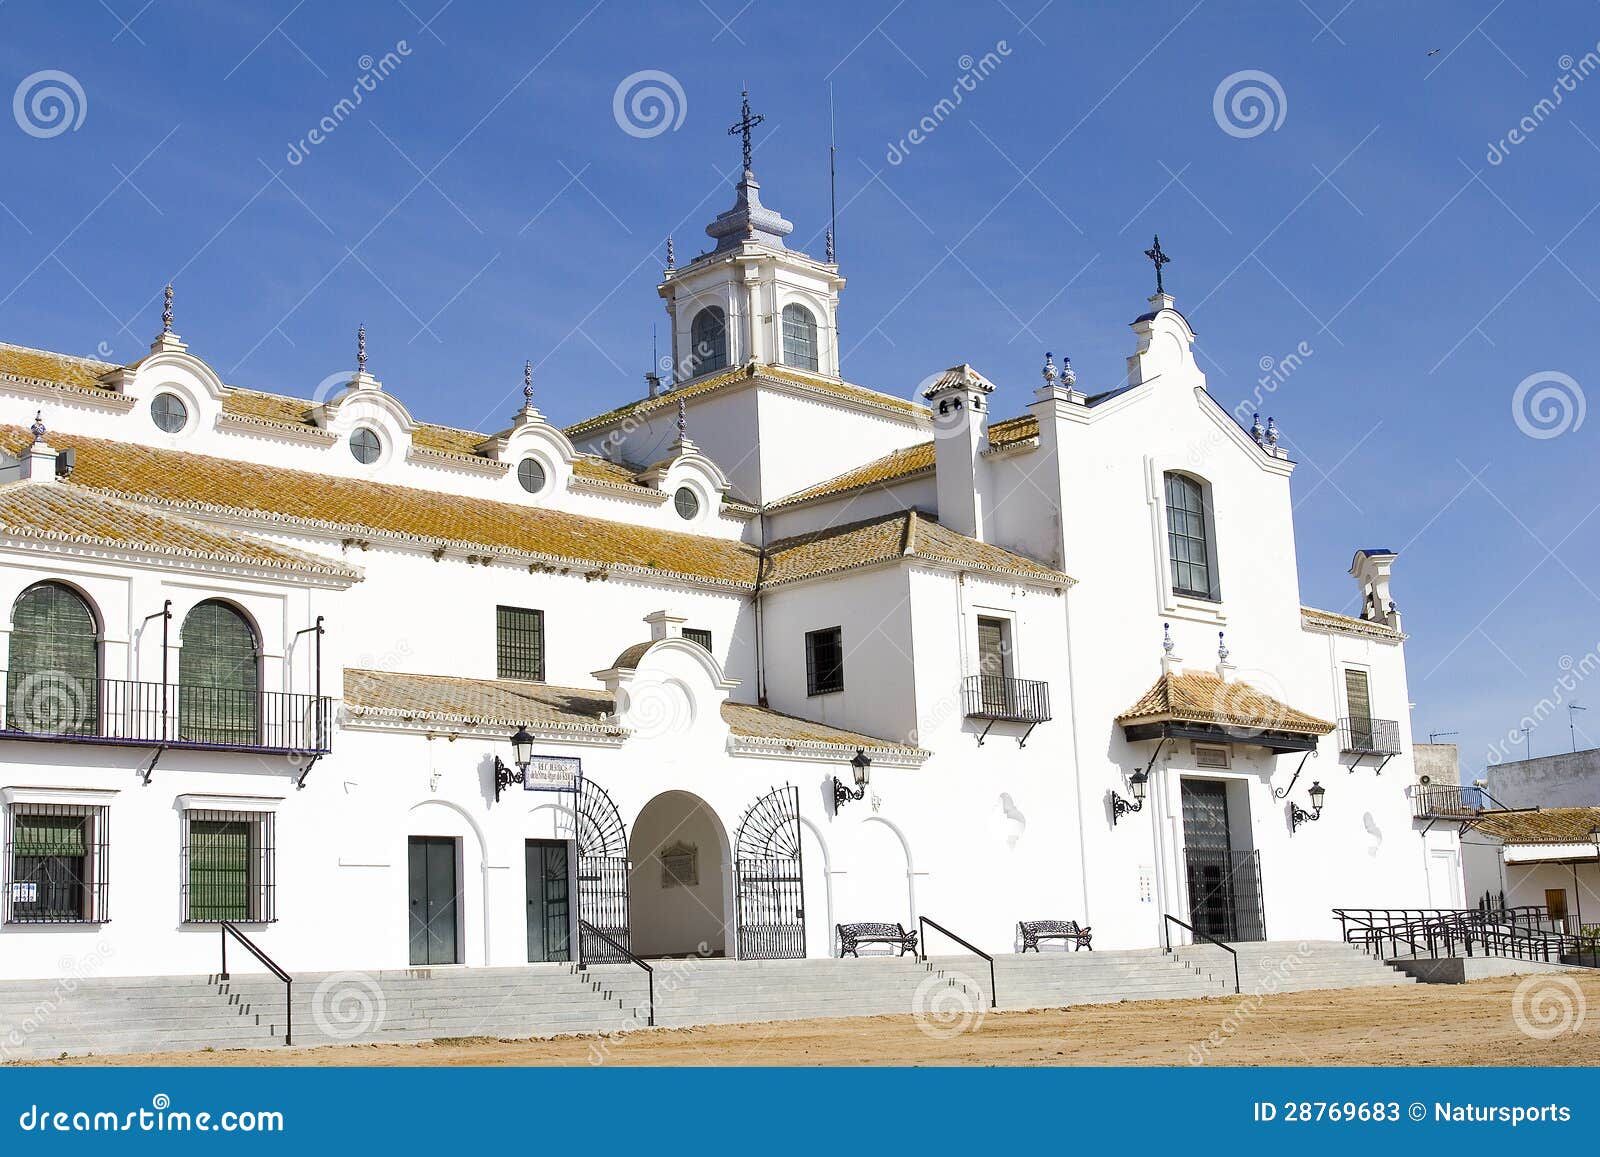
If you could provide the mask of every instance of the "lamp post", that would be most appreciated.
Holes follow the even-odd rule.
[[[525,784],[527,769],[533,758],[533,739],[524,726],[520,725],[511,737],[513,760],[517,768],[514,772],[496,755],[494,762],[494,773],[495,799],[498,803],[503,791],[513,784]]]
[[[859,748],[850,762],[853,777],[856,787],[852,793],[836,775],[833,780],[835,811],[837,811],[845,802],[863,800],[870,777],[871,759],[865,755],[864,749]]]
[[[1111,797],[1113,826],[1125,815],[1141,811],[1147,794],[1148,772],[1142,768],[1129,775],[1128,784],[1132,797],[1131,801],[1114,792]]]
[[[1322,814],[1326,790],[1316,780],[1307,791],[1313,810],[1308,812],[1291,802],[1290,809],[1291,831],[1296,830],[1301,824],[1318,821]]]

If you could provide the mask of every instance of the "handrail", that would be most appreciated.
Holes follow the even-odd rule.
[[[921,947],[921,959],[924,964],[928,963],[927,940],[927,927],[931,926],[988,962],[991,979],[991,1008],[997,1008],[997,987],[995,975],[995,962],[993,956],[977,947],[934,920],[925,916],[919,916],[919,939]]]
[[[1237,950],[1219,939],[1197,930],[1183,921],[1169,914],[1164,914],[1164,930],[1167,954],[1172,954],[1170,924],[1176,924],[1186,929],[1194,936],[1216,945],[1232,955],[1235,975],[1235,994],[1242,994],[1239,965],[1239,956]]]
[[[585,931],[599,938],[624,955],[630,961],[644,970],[647,974],[648,1000],[647,1026],[655,1027],[654,972],[652,966],[586,920],[579,919],[580,931]],[[579,967],[584,968],[588,967],[580,960]]]
[[[1381,955],[1386,940],[1396,956],[1402,943],[1410,947],[1414,956],[1459,956],[1473,956],[1475,943],[1487,954],[1548,961],[1582,949],[1582,938],[1561,930],[1538,927],[1545,918],[1536,906],[1501,909],[1333,909],[1333,914],[1340,920],[1343,939],[1351,943],[1362,942],[1373,955]]]
[[[284,1045],[292,1045],[292,977],[288,974],[253,942],[231,921],[224,920],[219,922],[222,960],[220,979],[225,981],[229,979],[227,960],[227,941],[230,934],[240,942],[263,965],[279,980],[286,984],[286,1017]]]

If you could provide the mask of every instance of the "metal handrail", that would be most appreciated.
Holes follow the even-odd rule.
[[[1235,994],[1242,994],[1239,964],[1239,955],[1236,949],[1219,939],[1208,934],[1200,932],[1185,922],[1169,914],[1164,914],[1164,931],[1166,942],[1166,952],[1171,955],[1172,949],[1170,924],[1176,924],[1190,932],[1191,936],[1200,938],[1222,948],[1232,955],[1235,975]]]
[[[227,960],[227,941],[230,934],[238,940],[263,965],[286,986],[286,1017],[284,1045],[292,1045],[292,977],[286,972],[251,940],[231,921],[224,920],[219,922],[222,960],[220,979],[224,981],[229,979]]]
[[[964,710],[968,717],[996,719],[1006,721],[1037,723],[1050,721],[1049,686],[1046,681],[1020,679],[1007,676],[981,674],[968,676],[963,680]]]
[[[919,940],[921,947],[921,959],[924,964],[928,963],[927,940],[927,927],[931,926],[988,962],[991,979],[991,1008],[997,1008],[997,987],[994,957],[975,946],[936,921],[924,916],[919,916]]]
[[[579,919],[580,931],[587,931],[605,942],[622,954],[630,961],[644,970],[647,975],[648,997],[647,1024],[651,1027],[655,1027],[654,972],[652,966],[586,920]],[[580,960],[579,968],[584,970],[588,966]]]
[[[1344,941],[1364,944],[1373,955],[1381,955],[1385,940],[1396,956],[1402,943],[1410,948],[1413,956],[1438,956],[1441,950],[1446,957],[1473,956],[1475,944],[1486,954],[1544,961],[1583,951],[1582,938],[1563,931],[1539,927],[1542,909],[1531,906],[1502,909],[1333,909],[1333,913],[1340,921]]]

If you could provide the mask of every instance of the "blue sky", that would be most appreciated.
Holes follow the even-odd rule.
[[[820,256],[828,209],[828,84],[837,110],[839,259],[849,280],[840,320],[847,378],[904,395],[933,370],[968,360],[1000,384],[996,414],[1021,412],[1046,349],[1071,355],[1083,388],[1116,385],[1152,278],[1141,251],[1161,233],[1169,288],[1194,325],[1213,394],[1231,408],[1290,353],[1300,360],[1266,401],[1296,459],[1297,548],[1305,601],[1353,610],[1349,557],[1357,545],[1400,548],[1394,591],[1405,617],[1416,734],[1457,730],[1470,774],[1544,701],[1535,755],[1569,747],[1567,701],[1589,704],[1577,740],[1600,737],[1600,688],[1564,689],[1600,645],[1600,500],[1591,469],[1600,417],[1578,422],[1600,372],[1591,339],[1600,304],[1600,79],[1582,61],[1600,43],[1600,8],[1582,4],[1304,2],[1085,4],[1057,0],[779,5],[768,0],[519,4],[394,0],[354,3],[0,0],[0,96],[23,90],[21,120],[0,130],[0,339],[119,361],[139,356],[159,324],[161,285],[176,280],[179,332],[233,384],[303,395],[352,362],[355,325],[367,323],[373,371],[423,419],[494,430],[512,410],[525,357],[534,360],[541,408],[567,422],[638,395],[662,309],[654,291],[668,231],[691,256],[730,195],[740,83],[767,119],[756,135],[764,198],[797,224],[794,241]],[[625,78],[650,70],[669,74],[670,128],[618,119],[613,101]],[[397,62],[319,144],[307,136],[387,53]],[[26,99],[54,86],[67,92],[72,128]],[[909,132],[928,116],[936,127],[908,147]],[[958,108],[935,111],[967,76]]]

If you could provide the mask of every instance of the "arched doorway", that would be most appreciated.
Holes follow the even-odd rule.
[[[731,888],[727,834],[719,819],[707,804],[693,793],[675,790],[659,794],[646,805],[633,824],[630,842],[629,897],[630,926],[633,951],[642,956],[726,955]]]

